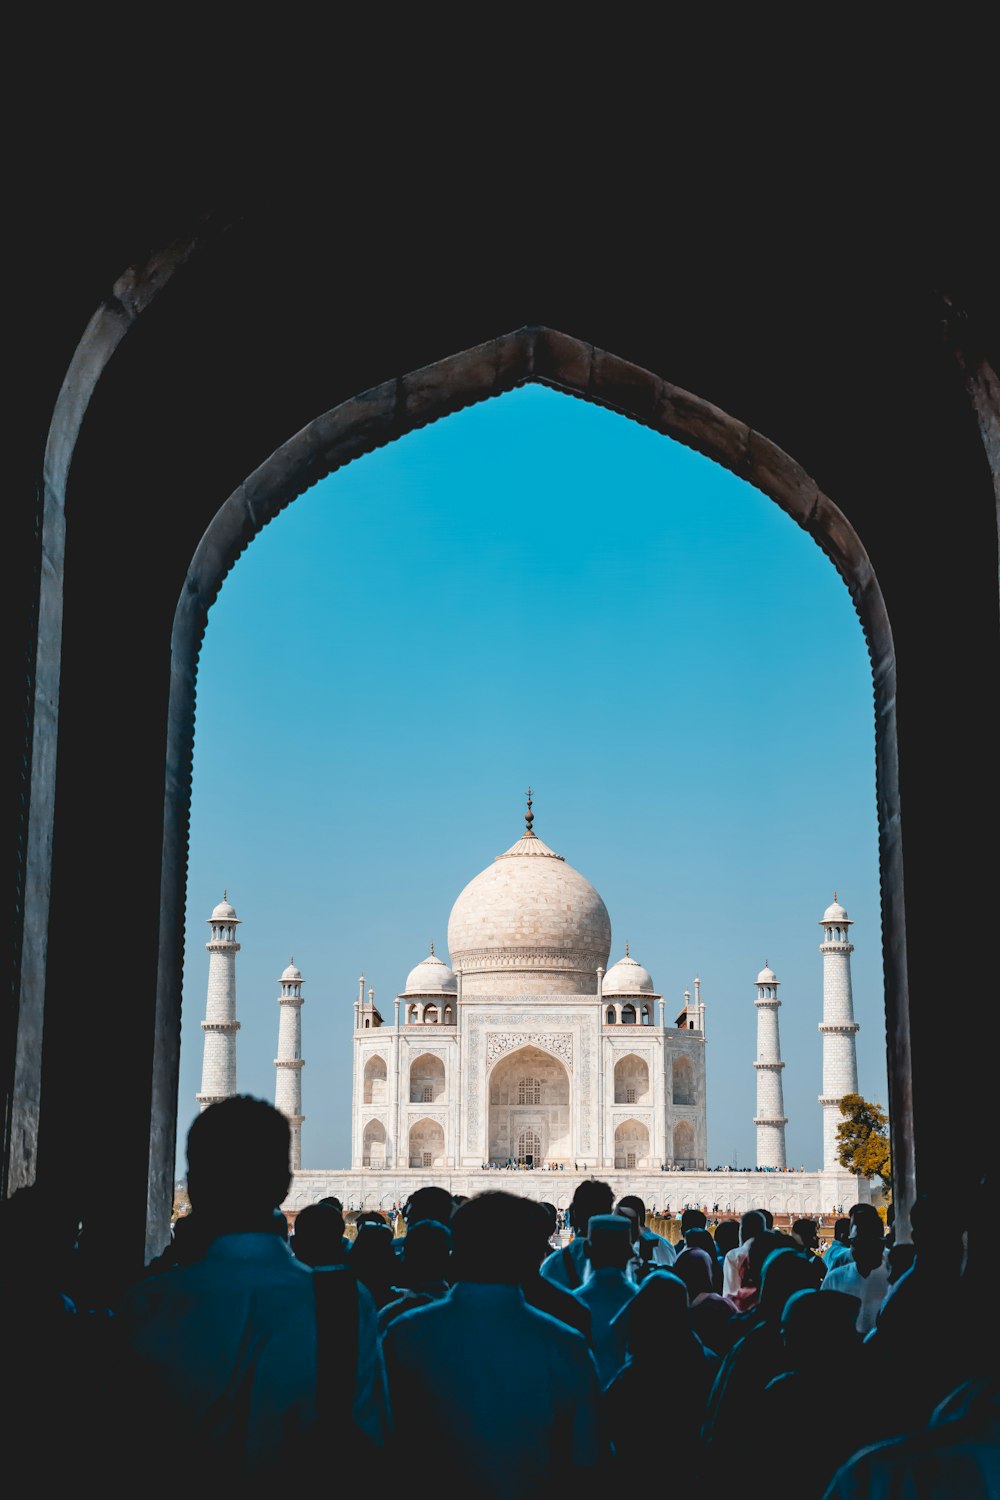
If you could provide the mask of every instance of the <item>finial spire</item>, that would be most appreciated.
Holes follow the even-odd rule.
[[[627,959],[630,955],[629,947],[629,943],[630,942],[626,941],[625,946],[625,956]]]
[[[224,887],[224,901],[228,901],[228,889]]]
[[[527,834],[532,836],[533,832],[532,825],[534,816],[532,810],[532,790],[529,784],[527,792],[527,808],[525,816]]]
[[[838,898],[837,895],[837,891],[835,887],[834,894],[834,902],[837,902]]]
[[[431,940],[430,947],[430,953],[433,957],[435,953],[435,947],[434,942],[435,941]]]

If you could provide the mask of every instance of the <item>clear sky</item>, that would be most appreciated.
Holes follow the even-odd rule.
[[[612,916],[612,963],[628,943],[666,997],[669,1022],[698,974],[706,1007],[709,1164],[755,1164],[755,976],[766,960],[778,974],[789,1164],[821,1166],[821,917],[835,890],[855,923],[853,965],[860,1092],[887,1104],[871,675],[863,634],[845,585],[814,542],[768,498],[705,458],[616,414],[534,385],[448,417],[325,478],[269,524],[235,566],[211,611],[199,667],[184,972],[178,1165],[200,1085],[209,915],[226,888],[242,922],[238,960],[238,1089],[274,1100],[280,973],[292,956],[303,973],[303,1167],[350,1167],[353,1005],[362,971],[387,1021],[409,970],[435,945],[446,961],[449,909],[464,885],[520,836],[527,785],[534,790],[535,831],[598,888]]]

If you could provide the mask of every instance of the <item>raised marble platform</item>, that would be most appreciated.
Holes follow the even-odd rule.
[[[842,1213],[853,1203],[871,1200],[871,1184],[844,1172],[766,1172],[720,1171],[648,1172],[595,1167],[586,1171],[522,1171],[434,1168],[407,1169],[303,1170],[296,1172],[282,1209],[290,1215],[325,1196],[337,1196],[346,1210],[367,1208],[386,1209],[403,1202],[418,1187],[434,1184],[466,1197],[490,1189],[500,1189],[567,1208],[578,1184],[588,1176],[610,1183],[616,1198],[629,1194],[641,1196],[649,1211],[679,1210],[689,1206],[707,1208],[708,1213],[740,1214],[752,1208],[765,1207],[775,1214],[808,1215]]]

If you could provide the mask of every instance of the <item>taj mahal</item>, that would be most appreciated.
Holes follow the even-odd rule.
[[[302,1169],[302,973],[292,962],[280,976],[275,1104],[290,1120],[293,1178],[284,1209],[290,1213],[331,1193],[353,1207],[389,1207],[429,1180],[465,1196],[484,1189],[484,1169],[513,1167],[502,1186],[566,1207],[581,1176],[596,1176],[653,1204],[725,1204],[736,1214],[756,1205],[794,1214],[823,1213],[869,1197],[868,1183],[847,1173],[835,1160],[840,1098],[858,1089],[848,915],[836,898],[823,914],[822,1090],[823,1167],[815,1172],[787,1170],[776,974],[766,963],[755,981],[757,1018],[756,1095],[757,1172],[708,1172],[705,1004],[697,977],[677,1015],[669,1015],[651,976],[627,949],[611,966],[611,919],[596,888],[535,833],[530,789],[523,831],[514,843],[464,886],[451,909],[447,932],[450,964],[432,950],[412,969],[394,999],[392,1020],[383,1015],[362,975],[354,1004],[351,1168]],[[236,913],[226,896],[212,912],[200,1108],[237,1092]]]

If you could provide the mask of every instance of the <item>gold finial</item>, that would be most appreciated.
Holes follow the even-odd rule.
[[[224,887],[224,901],[228,901],[228,889]]]
[[[532,808],[532,790],[529,784],[527,792],[527,809],[525,817],[526,825],[526,833],[532,834],[533,815]]]
[[[432,940],[430,944],[430,955],[434,957],[435,950],[434,941]]]
[[[290,965],[294,966],[294,956],[290,956]]]
[[[629,956],[629,944],[626,940],[625,947],[625,957],[628,958]]]
[[[834,894],[834,902],[836,903],[838,899],[837,895],[837,891],[835,887]]]

